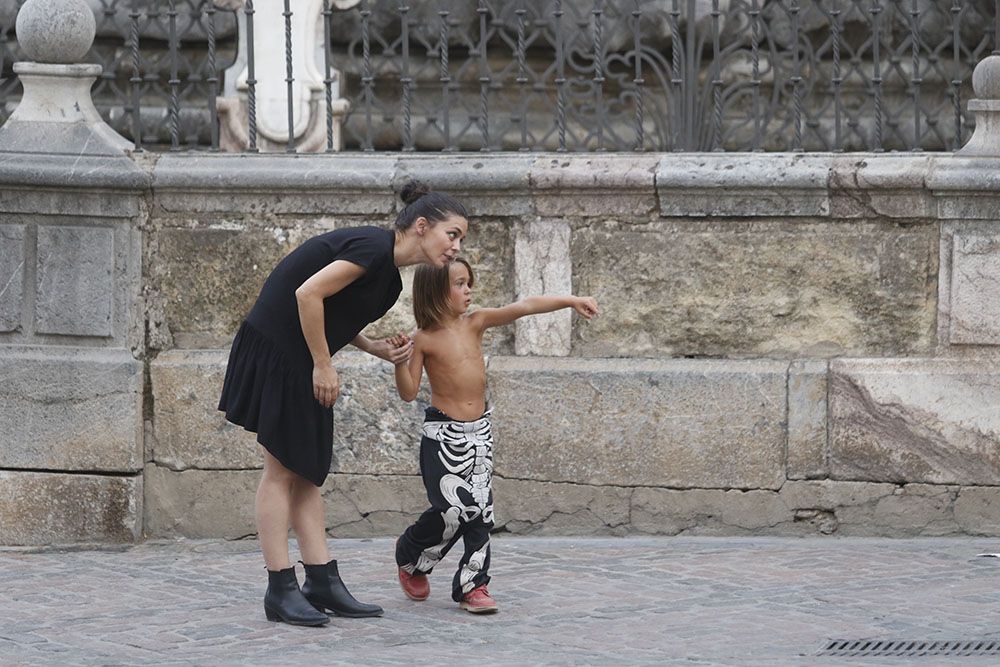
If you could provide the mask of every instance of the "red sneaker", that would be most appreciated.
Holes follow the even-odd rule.
[[[460,604],[460,608],[472,613],[481,614],[488,614],[495,613],[499,610],[496,602],[489,592],[486,585],[481,585],[464,595]]]
[[[427,599],[430,591],[429,582],[426,574],[418,573],[411,574],[407,572],[400,566],[398,569],[398,576],[400,584],[405,595],[410,599],[416,601],[422,601]]]

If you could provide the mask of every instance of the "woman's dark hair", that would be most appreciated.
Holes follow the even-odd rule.
[[[451,215],[456,215],[468,219],[468,215],[464,206],[453,197],[444,193],[432,191],[422,182],[415,180],[410,180],[402,188],[400,196],[405,206],[398,214],[394,224],[396,230],[403,231],[409,228],[417,218],[423,217],[433,224],[443,220]]]
[[[426,330],[440,324],[445,320],[450,310],[449,295],[451,288],[450,269],[454,264],[463,264],[468,273],[470,290],[474,285],[474,276],[471,265],[464,258],[456,257],[453,261],[440,268],[427,265],[419,265],[416,269],[413,282],[413,306],[415,318],[418,328]]]

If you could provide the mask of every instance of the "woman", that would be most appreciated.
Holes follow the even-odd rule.
[[[467,212],[461,204],[446,194],[428,191],[421,183],[409,182],[401,192],[404,208],[397,217],[392,231],[369,226],[340,229],[311,238],[279,262],[266,281],[259,296],[233,341],[219,406],[227,420],[257,434],[257,441],[263,446],[264,464],[255,504],[255,515],[269,582],[263,603],[267,619],[300,625],[323,625],[330,621],[324,610],[347,617],[380,616],[382,608],[355,600],[341,580],[335,560],[330,560],[326,542],[324,509],[320,489],[329,471],[332,454],[333,407],[341,386],[330,356],[348,343],[395,364],[407,360],[412,351],[412,343],[395,349],[387,340],[373,341],[360,334],[364,327],[386,314],[401,293],[399,267],[418,264],[442,267],[457,255],[468,230]],[[301,590],[290,562],[287,537],[289,524],[296,532],[306,576]]]

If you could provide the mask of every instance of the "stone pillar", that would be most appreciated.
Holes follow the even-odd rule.
[[[324,78],[324,40],[322,0],[297,0],[293,5],[291,32],[293,73],[292,96],[293,133],[297,152],[324,152],[327,146],[326,101]],[[288,140],[288,95],[285,53],[286,48],[283,0],[257,0],[254,4],[254,48],[257,144],[261,151],[285,151]],[[247,26],[245,12],[239,12],[239,53],[235,63],[226,73],[227,89],[218,102],[221,130],[220,145],[223,150],[239,152],[248,149]],[[342,148],[341,127],[349,106],[348,101],[340,97],[340,73],[332,68],[330,72],[333,116],[333,148],[338,151]],[[340,10],[352,8],[361,0],[331,0],[330,5]]]
[[[570,228],[567,222],[536,222],[527,223],[518,229],[515,241],[515,280],[518,299],[544,294],[561,295],[572,293],[572,266],[570,254]],[[558,311],[520,319],[515,322],[515,354],[522,355],[567,356],[571,352],[572,311],[564,309]]]
[[[1000,156],[1000,55],[989,55],[976,66],[972,78],[973,88],[976,98],[969,100],[968,109],[975,114],[976,122],[974,133],[967,144],[955,153],[962,157],[985,156]]]
[[[142,511],[142,414],[143,364],[134,357],[144,346],[140,298],[140,237],[136,223],[150,178],[126,156],[131,145],[103,122],[90,99],[89,88],[101,69],[99,65],[77,64],[91,46],[95,30],[94,14],[84,0],[28,0],[17,15],[17,34],[22,51],[32,60],[13,65],[25,88],[21,103],[0,131],[0,379],[0,544],[44,544],[89,541],[132,541],[140,535]]]

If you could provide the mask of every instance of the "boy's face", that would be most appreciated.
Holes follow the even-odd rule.
[[[449,267],[449,278],[450,282],[449,303],[453,312],[460,315],[466,312],[471,302],[471,298],[472,288],[470,284],[470,277],[469,272],[465,265],[460,262],[452,262]]]

